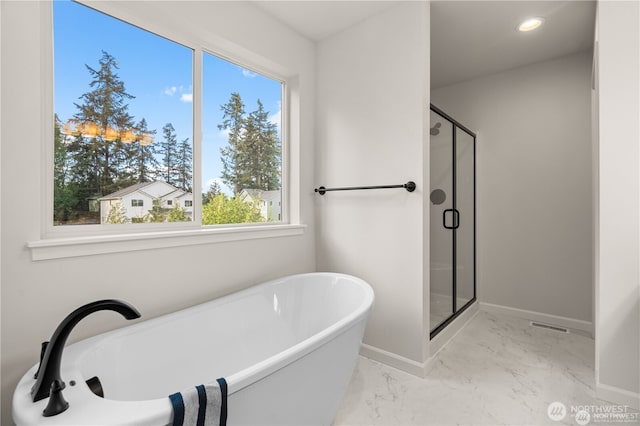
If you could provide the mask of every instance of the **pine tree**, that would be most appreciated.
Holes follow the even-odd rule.
[[[203,205],[207,204],[212,201],[215,196],[219,194],[222,194],[222,189],[218,182],[214,181],[210,184],[209,188],[206,193],[203,194],[202,203]]]
[[[69,175],[71,164],[71,159],[68,153],[68,148],[60,129],[60,122],[56,114],[54,124],[54,219],[54,223],[66,223],[70,218],[70,216],[78,203],[78,199],[77,195],[78,189],[76,185],[69,182]]]
[[[229,102],[221,106],[223,113],[223,122],[218,125],[219,130],[228,131],[229,133],[227,146],[221,148],[221,157],[223,168],[221,175],[223,182],[231,188],[235,194],[239,193],[244,184],[242,176],[243,174],[242,154],[243,150],[243,136],[245,124],[245,112],[243,103],[240,94],[236,93],[232,93]]]
[[[177,138],[174,127],[171,123],[167,123],[163,128],[163,140],[158,143],[157,148],[157,153],[160,157],[160,169],[158,175],[160,179],[169,184],[176,186],[178,179],[179,160],[178,153]]]
[[[192,146],[187,137],[179,143],[177,149],[177,155],[176,186],[188,192],[192,192],[192,167],[193,161]]]
[[[96,144],[88,142],[81,134],[74,136],[70,136],[71,139],[68,145],[67,151],[71,159],[70,173],[68,178],[69,184],[74,185],[77,189],[77,195],[78,199],[74,210],[81,212],[89,212],[89,198],[104,195],[99,192],[100,184],[100,175],[98,172],[99,162],[99,155]]]
[[[102,50],[102,57],[99,61],[99,69],[85,65],[92,79],[90,86],[92,90],[81,95],[82,104],[75,104],[78,110],[73,119],[81,123],[93,123],[102,133],[91,136],[85,136],[74,145],[77,163],[86,166],[87,161],[93,161],[93,169],[85,178],[86,192],[103,195],[119,189],[115,182],[123,164],[122,142],[119,137],[112,138],[104,136],[104,131],[110,128],[114,131],[131,128],[133,124],[133,118],[128,112],[127,100],[135,97],[126,92],[125,86],[116,73],[118,62],[108,53]],[[89,154],[92,160],[79,157],[85,154]],[[79,141],[90,146],[79,146]],[[87,169],[83,167],[82,171],[86,173]]]
[[[252,188],[268,191],[280,189],[280,159],[281,151],[277,125],[268,121],[269,113],[265,111],[262,102],[258,99],[258,109],[250,114],[248,118],[246,137],[246,150],[244,154],[248,159],[248,173],[253,184]]]
[[[125,168],[120,175],[118,181],[120,187],[125,187],[137,183],[149,182],[154,180],[158,171],[159,163],[155,155],[155,150],[150,137],[157,132],[148,129],[147,120],[143,118],[134,126],[133,133],[135,136],[135,140],[123,145],[123,150],[125,161]]]
[[[257,101],[258,109],[247,115],[239,93],[233,93],[228,103],[222,106],[223,116],[223,122],[218,127],[229,132],[228,145],[221,149],[221,158],[223,165],[223,170],[221,176],[223,182],[233,189],[235,195],[244,189],[276,190],[280,188],[280,173],[281,149],[276,124],[270,122],[268,118],[269,114],[264,108],[260,100]]]

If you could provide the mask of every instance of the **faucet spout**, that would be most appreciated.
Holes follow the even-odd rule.
[[[51,338],[40,363],[39,370],[37,374],[36,382],[31,390],[31,395],[33,402],[41,400],[49,396],[52,383],[57,380],[63,383],[60,374],[60,369],[63,350],[70,333],[75,326],[85,317],[95,312],[103,310],[111,310],[119,313],[128,320],[139,318],[141,316],[137,309],[125,302],[117,300],[100,300],[82,306],[71,313],[59,324]]]

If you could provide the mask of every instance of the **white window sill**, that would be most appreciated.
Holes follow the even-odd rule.
[[[115,253],[152,249],[206,244],[256,239],[294,236],[303,234],[306,225],[295,225],[285,224],[283,225],[251,226],[227,228],[208,228],[173,231],[166,231],[132,234],[102,235],[96,236],[46,239],[28,242],[27,247],[31,249],[32,260],[34,261]]]

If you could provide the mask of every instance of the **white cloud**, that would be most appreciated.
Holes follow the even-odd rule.
[[[224,137],[227,138],[229,137],[231,130],[228,128],[220,130],[219,134]]]
[[[257,76],[257,73],[255,73],[249,70],[243,68],[242,71],[242,75],[245,77],[249,78],[253,78]]]
[[[281,114],[281,110],[279,109],[275,114],[271,115],[268,119],[269,122],[278,126],[279,128],[282,124],[281,118],[282,120]]]
[[[172,96],[176,93],[177,89],[177,87],[176,86],[172,86],[170,87],[166,87],[164,91],[164,94],[168,96]]]
[[[193,101],[193,94],[191,93],[183,93],[180,98],[181,101],[187,103],[189,103]]]

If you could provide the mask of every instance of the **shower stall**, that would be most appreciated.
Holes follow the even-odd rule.
[[[475,152],[476,134],[471,131],[435,106],[431,105],[430,118],[431,122],[430,139],[430,274],[430,337],[433,338],[476,300],[475,217]]]

